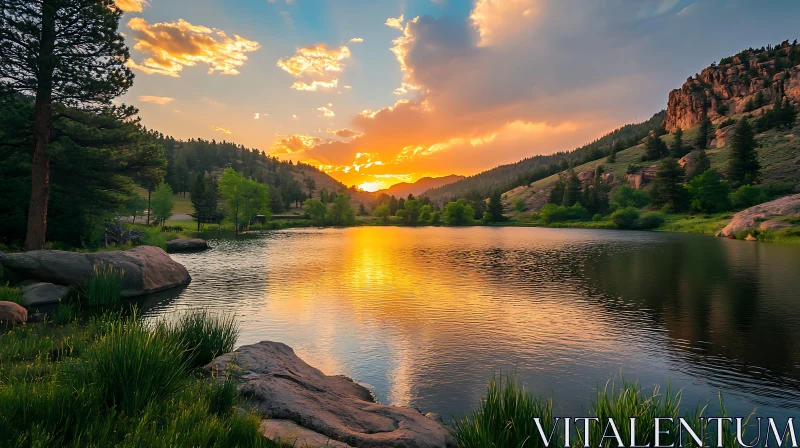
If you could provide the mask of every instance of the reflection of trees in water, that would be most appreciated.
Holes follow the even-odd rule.
[[[654,323],[666,330],[671,350],[692,365],[676,367],[702,377],[707,377],[719,385],[740,386],[742,378],[730,378],[730,372],[761,385],[759,393],[780,395],[782,387],[799,390],[797,380],[800,376],[797,366],[800,358],[794,349],[800,342],[790,329],[800,321],[795,310],[781,309],[780,294],[791,296],[793,289],[764,291],[763,260],[774,262],[769,251],[742,243],[701,237],[677,237],[644,246],[632,246],[626,249],[609,251],[597,245],[594,256],[586,257],[582,270],[590,296],[612,309],[633,306],[648,313]],[[778,387],[771,391],[761,389],[767,384]]]

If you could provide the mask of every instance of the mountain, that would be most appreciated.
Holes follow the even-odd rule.
[[[687,80],[681,88],[673,90],[669,95],[668,107],[664,125],[668,132],[675,132],[678,128],[687,129],[699,125],[704,113],[713,121],[722,120],[728,115],[754,112],[757,116],[763,107],[774,103],[776,95],[786,96],[790,101],[800,102],[800,45],[786,41],[777,46],[745,50],[734,56],[723,58],[719,65],[713,64]]]
[[[391,186],[390,188],[377,191],[373,194],[378,195],[384,193],[390,196],[394,196],[398,198],[404,198],[411,194],[418,196],[429,189],[436,188],[456,182],[466,177],[459,175],[449,175],[442,177],[424,177],[419,179],[413,183],[402,182]]]
[[[607,134],[588,144],[570,151],[564,151],[549,155],[539,155],[527,158],[515,163],[500,166],[447,185],[429,190],[423,194],[435,202],[444,203],[454,198],[469,196],[479,198],[486,198],[495,190],[506,191],[531,183],[567,168],[571,163],[579,164],[605,157],[611,150],[612,146],[624,148],[637,144],[651,132],[660,128],[666,112],[661,111],[645,122],[625,125]]]
[[[682,87],[670,92],[667,110],[663,115],[663,129],[673,133],[659,136],[668,145],[674,141],[674,132],[682,128],[684,145],[695,146],[704,112],[712,120],[712,127],[706,151],[712,167],[725,174],[730,153],[730,141],[738,119],[749,118],[754,127],[759,145],[760,180],[761,186],[800,191],[800,127],[796,124],[789,128],[778,128],[767,119],[778,95],[787,99],[790,106],[797,110],[800,99],[800,45],[783,42],[780,46],[745,50],[735,56],[721,59],[720,65],[713,64],[694,77],[690,77]],[[584,185],[592,182],[599,166],[603,167],[602,179],[612,189],[624,184],[639,189],[647,188],[652,180],[657,166],[657,161],[644,162],[645,146],[642,141],[616,152],[614,162],[609,162],[606,156],[574,165],[574,171]],[[512,204],[521,200],[525,205],[523,215],[538,211],[546,202],[550,192],[562,171],[510,189],[503,195],[506,210],[512,210]],[[678,161],[683,167],[693,164],[693,152]]]

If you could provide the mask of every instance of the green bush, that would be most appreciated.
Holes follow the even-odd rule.
[[[734,207],[739,208],[746,208],[768,201],[768,195],[766,191],[760,187],[751,185],[743,185],[730,194],[730,199]]]
[[[619,209],[612,214],[611,217],[612,222],[620,229],[631,229],[635,227],[635,223],[639,218],[640,215],[638,210],[633,207],[628,207]]]
[[[240,329],[235,319],[230,316],[221,316],[213,315],[206,311],[196,311],[183,314],[173,322],[159,324],[159,331],[181,348],[186,361],[190,366],[197,367],[203,366],[211,362],[216,356],[232,351],[239,335]]]
[[[87,382],[95,386],[109,407],[119,409],[129,414],[140,411],[153,401],[167,398],[179,391],[186,381],[186,364],[183,358],[181,347],[156,332],[149,331],[136,321],[135,317],[110,323],[109,330],[88,354]]]
[[[85,287],[84,296],[87,305],[92,306],[108,307],[116,305],[120,303],[122,290],[122,280],[124,273],[122,269],[117,269],[110,265],[103,266],[95,266],[93,274],[89,281]]]
[[[619,187],[612,197],[612,200],[622,208],[629,207],[641,208],[650,204],[650,197],[644,190],[636,189],[626,185],[624,185]]]
[[[22,295],[22,288],[16,287],[12,287],[7,284],[3,285],[5,286],[0,286],[0,301],[6,301],[16,303],[20,305],[24,306],[24,301]],[[2,270],[0,267],[0,271]]]
[[[641,217],[637,220],[635,224],[635,228],[645,230],[654,229],[659,227],[663,225],[666,219],[662,213],[658,212],[648,212],[641,215]]]
[[[549,224],[557,222],[574,221],[584,221],[589,220],[591,216],[586,208],[577,203],[571,207],[567,207],[554,204],[547,204],[540,210],[539,215],[542,220],[546,223]]]
[[[691,180],[687,187],[690,197],[690,207],[695,211],[710,213],[718,212],[728,210],[730,206],[729,193],[730,195],[730,186],[728,182],[723,180],[716,169],[711,168]]]
[[[776,197],[794,193],[795,182],[777,182],[766,187],[767,194],[771,199]]]
[[[602,219],[603,218],[601,214],[594,214],[592,217],[592,221],[597,222],[601,221]]]
[[[514,378],[508,377],[504,382],[501,377],[493,379],[488,388],[486,397],[482,399],[479,409],[470,415],[455,421],[453,431],[457,444],[461,448],[508,447],[506,448],[539,447],[543,446],[537,436],[538,430],[533,419],[538,416],[547,435],[553,428],[553,410],[552,401],[534,396],[517,383]]]

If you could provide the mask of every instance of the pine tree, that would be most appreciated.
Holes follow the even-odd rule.
[[[580,201],[582,194],[582,185],[574,171],[574,169],[570,169],[565,183],[564,196],[562,203],[565,206],[571,206]]]
[[[489,204],[487,209],[488,217],[490,222],[502,222],[505,218],[503,214],[504,208],[502,201],[501,194],[499,190],[495,190],[491,195],[489,199]]]
[[[645,156],[646,160],[656,160],[668,154],[668,149],[665,143],[658,136],[652,135],[647,138],[646,144],[646,152]]]
[[[50,160],[49,144],[54,102],[86,109],[109,108],[111,100],[127,91],[133,81],[133,74],[125,65],[130,55],[118,28],[122,12],[112,0],[4,0],[0,9],[0,82],[3,88],[22,93],[35,95],[34,134],[31,193],[25,245],[26,251],[44,248],[46,233],[46,220],[49,196]],[[134,112],[129,108],[122,108],[130,117]]]
[[[731,150],[728,165],[727,175],[732,184],[736,186],[753,184],[758,181],[760,166],[756,149],[757,145],[753,129],[747,118],[742,118],[737,126],[734,134],[731,139]]]
[[[691,179],[703,173],[711,167],[711,163],[704,149],[696,150],[696,155],[692,169],[687,175],[687,179]]]
[[[701,120],[695,145],[697,148],[702,150],[707,148],[707,144],[712,128],[712,123],[709,117],[705,113]]]
[[[663,160],[660,164],[656,173],[650,193],[653,204],[657,206],[665,206],[671,211],[677,211],[685,208],[686,202],[686,191],[682,183],[684,181],[685,173],[683,168],[678,164],[676,159],[670,157]]]
[[[206,182],[204,174],[205,173],[199,172],[196,177],[191,187],[190,196],[190,200],[194,209],[193,219],[197,222],[197,230],[199,233],[201,224],[206,218],[204,211],[204,206],[206,199]]]
[[[679,159],[684,156],[687,152],[683,142],[683,130],[679,127],[674,134],[674,138],[673,143],[670,149],[670,156]]]

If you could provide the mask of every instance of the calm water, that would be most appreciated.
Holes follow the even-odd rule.
[[[494,372],[515,372],[527,387],[553,397],[562,415],[583,414],[598,385],[623,374],[626,380],[638,380],[649,388],[658,384],[684,388],[684,403],[692,406],[722,391],[730,414],[745,416],[755,409],[760,416],[797,416],[800,397],[800,246],[740,242],[695,235],[564,229],[506,228],[394,228],[390,227],[284,231],[209,241],[215,249],[205,253],[173,256],[191,272],[193,283],[176,297],[154,298],[145,303],[148,318],[167,318],[179,309],[207,308],[236,314],[242,323],[241,345],[269,339],[289,344],[305,361],[329,374],[344,374],[371,388],[381,402],[408,405],[439,413],[444,417],[459,416],[475,407]]]

